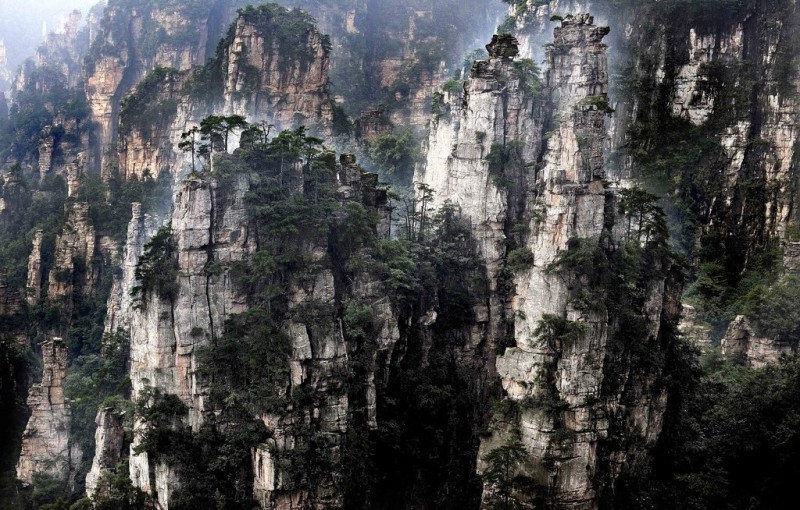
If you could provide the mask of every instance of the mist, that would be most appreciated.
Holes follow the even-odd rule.
[[[48,31],[54,30],[61,19],[74,9],[80,10],[85,16],[91,7],[99,3],[99,0],[0,0],[0,40],[4,41],[7,49],[8,57],[8,69],[13,77],[18,66],[27,58],[33,55],[37,47],[43,41],[43,28],[45,23]]]

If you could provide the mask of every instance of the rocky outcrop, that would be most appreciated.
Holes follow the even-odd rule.
[[[0,268],[0,317],[9,317],[17,314],[21,312],[23,307],[19,294],[12,288],[8,286],[8,275],[5,268]]]
[[[596,13],[596,17],[605,9],[601,2],[594,0],[551,0],[547,1],[535,0],[525,0],[508,6],[508,16],[505,21],[503,28],[516,35],[519,41],[520,54],[537,62],[542,61],[545,56],[544,51],[545,44],[550,43],[552,29],[558,26],[562,17],[588,12]],[[605,16],[600,19],[605,23]]]
[[[415,177],[437,192],[432,202],[439,207],[451,201],[472,219],[473,229],[492,281],[489,315],[496,345],[510,320],[513,324],[514,346],[500,350],[495,366],[507,399],[520,407],[517,417],[494,416],[491,435],[482,441],[480,457],[517,435],[530,456],[527,472],[543,497],[559,508],[596,508],[599,500],[597,486],[612,487],[629,451],[611,446],[609,438],[639,432],[647,445],[653,445],[659,434],[667,395],[653,385],[657,374],[644,374],[628,360],[618,357],[620,318],[601,304],[581,303],[573,275],[553,268],[578,239],[592,250],[606,250],[606,243],[628,242],[616,228],[618,195],[604,180],[605,119],[608,112],[606,46],[601,42],[610,29],[594,25],[590,15],[567,16],[555,31],[555,40],[548,48],[542,97],[537,97],[537,84],[513,58],[518,54],[516,39],[498,35],[487,48],[491,59],[474,64],[459,107],[458,101],[447,101],[450,111],[433,121],[426,168]],[[643,285],[644,298],[634,311],[646,325],[643,342],[659,342],[664,325],[678,321],[680,287],[671,277],[669,259],[657,262],[658,269]],[[538,328],[545,320],[564,320],[579,330],[569,342],[549,338]],[[532,260],[528,267],[514,268],[513,291],[506,284],[509,245],[519,253],[527,252]],[[487,485],[484,495],[488,506],[493,489]]]
[[[45,127],[42,132],[39,143],[39,150],[38,169],[40,182],[44,181],[49,175],[58,175],[63,177],[67,183],[68,196],[74,196],[78,190],[81,178],[85,173],[87,162],[87,149],[89,142],[89,134],[86,125],[77,119],[64,119],[61,115],[53,118],[54,125]]]
[[[244,300],[234,287],[228,270],[216,274],[209,271],[209,266],[215,262],[224,265],[241,260],[254,250],[253,239],[248,230],[248,219],[244,206],[244,196],[249,188],[247,176],[241,174],[224,194],[217,181],[195,177],[185,181],[176,197],[171,220],[171,226],[178,253],[179,277],[175,299],[163,299],[155,292],[147,296],[139,309],[133,312],[130,320],[131,336],[131,376],[134,400],[147,384],[179,397],[189,408],[188,423],[195,429],[202,423],[204,408],[203,390],[195,374],[194,349],[221,334],[226,317],[245,310]],[[162,508],[167,508],[170,486],[175,480],[165,476],[167,467],[150,466],[147,453],[134,454],[135,442],[131,447],[130,475],[135,485],[152,494],[158,494],[158,501]]]
[[[190,409],[185,424],[197,431],[210,412],[205,385],[197,376],[196,350],[223,336],[226,319],[247,309],[247,302],[231,281],[231,265],[249,258],[256,249],[256,237],[244,199],[250,187],[248,173],[233,173],[224,183],[209,177],[192,176],[183,183],[177,197],[170,224],[180,270],[173,298],[161,297],[155,291],[145,296],[139,308],[131,311],[131,376],[134,400],[148,386],[179,397]],[[290,400],[302,394],[315,405],[289,406],[285,412],[260,417],[271,432],[269,444],[253,449],[254,496],[264,508],[293,508],[299,504],[339,505],[343,499],[335,482],[342,473],[329,467],[312,483],[299,484],[289,472],[297,449],[307,448],[310,430],[325,439],[326,449],[320,453],[337,465],[352,411],[344,386],[350,352],[358,347],[349,344],[341,322],[334,314],[334,305],[345,291],[337,281],[328,251],[327,238],[323,236],[306,247],[314,269],[313,274],[290,276],[287,319],[280,327],[292,338],[292,350],[288,362],[290,375],[284,398]],[[134,439],[130,457],[130,472],[133,483],[155,497],[158,507],[167,509],[171,492],[180,485],[180,473],[145,453],[135,453],[138,439]],[[379,235],[388,235],[388,209],[386,192],[377,189],[377,178],[364,174],[351,157],[343,157],[338,173],[338,198],[360,200],[383,215]],[[356,280],[353,296],[374,306],[379,347],[373,357],[391,348],[397,335],[396,323],[378,282],[365,276]],[[375,425],[374,373],[364,379],[365,395],[367,421]],[[236,156],[216,155],[216,167],[236,165]]]
[[[322,269],[316,271],[311,282],[294,276],[290,285],[289,320],[283,325],[292,339],[292,353],[289,361],[290,373],[290,387],[287,398],[306,394],[314,406],[298,406],[281,416],[265,415],[261,418],[274,437],[268,443],[253,450],[254,496],[263,508],[289,509],[306,506],[325,508],[342,507],[344,494],[340,484],[346,475],[336,467],[342,462],[345,439],[349,430],[362,426],[369,430],[377,429],[376,402],[376,373],[387,369],[377,360],[386,360],[400,336],[396,317],[379,281],[365,271],[358,273],[351,288],[345,285],[336,274],[327,239],[322,238],[308,248],[309,254]],[[386,192],[377,188],[377,175],[363,173],[352,155],[343,155],[338,166],[337,199],[358,201],[381,217],[376,234],[381,239],[389,238],[389,210]],[[348,383],[343,375],[354,369],[353,358],[362,354],[364,347],[347,331],[341,319],[336,319],[335,306],[338,296],[369,306],[374,316],[373,320],[375,349],[369,356],[366,366],[375,367],[362,376]],[[290,473],[294,455],[308,446],[311,439],[310,429],[314,437],[324,438],[324,448],[317,453],[324,463],[320,473],[303,484],[297,484]],[[364,391],[345,388],[349,384]]]
[[[76,202],[67,206],[67,220],[63,230],[56,240],[54,263],[53,268],[50,272],[48,282],[47,298],[51,303],[61,304],[71,311],[73,289],[76,284],[80,291],[90,295],[93,290],[93,285],[96,279],[94,260],[95,256],[96,233],[89,217],[89,204]]]
[[[121,99],[150,71],[159,67],[176,69],[184,71],[203,64],[220,36],[225,26],[235,14],[234,10],[238,2],[209,2],[203,6],[179,4],[170,7],[155,5],[142,5],[132,9],[123,2],[112,1],[106,8],[90,50],[86,78],[86,93],[92,114],[92,120],[98,124],[99,141],[93,155],[97,160],[97,166],[112,141],[116,141]]]
[[[116,469],[124,455],[125,435],[123,424],[123,415],[118,411],[112,408],[102,408],[98,413],[95,422],[97,426],[95,434],[95,453],[92,464],[85,481],[87,496],[94,496],[103,473]]]
[[[305,33],[293,48],[272,33],[273,15],[266,9],[253,15],[243,14],[236,20],[230,41],[224,52],[222,66],[224,78],[224,110],[274,124],[278,130],[300,125],[320,126],[324,131],[333,118],[327,88],[329,69],[329,49],[323,41],[323,35],[315,28]]]
[[[762,336],[758,334],[745,316],[739,315],[731,322],[722,341],[722,352],[726,357],[733,358],[739,357],[745,360],[748,365],[755,368],[777,364],[782,355],[796,352],[798,346],[796,341],[783,341]]]
[[[67,364],[67,348],[62,338],[52,338],[42,343],[43,373],[41,382],[30,387],[27,403],[32,413],[22,438],[22,449],[17,466],[17,477],[24,485],[30,485],[35,475],[46,475],[64,483],[69,482],[77,467],[81,455],[76,445],[70,442],[68,431],[70,415],[69,403],[64,396],[64,386]]]
[[[28,270],[26,290],[26,297],[28,304],[32,306],[38,303],[41,295],[42,285],[42,255],[41,251],[43,238],[43,230],[39,229],[34,234],[31,251],[28,261]]]
[[[58,70],[64,77],[67,88],[72,89],[77,88],[82,77],[82,60],[89,45],[89,33],[87,28],[80,29],[83,17],[80,11],[74,10],[65,17],[55,31],[47,34],[44,41],[39,47],[36,52],[35,60],[37,67]]]
[[[516,54],[516,40],[496,36],[488,47],[491,58],[487,61],[478,61],[473,65],[470,76],[464,87],[463,96],[446,92],[443,100],[449,110],[432,121],[428,145],[426,165],[418,170],[413,181],[424,183],[435,191],[431,206],[438,209],[448,201],[456,205],[476,223],[474,234],[491,273],[500,261],[505,224],[508,211],[507,193],[498,179],[492,179],[488,158],[492,150],[501,151],[512,142],[517,143],[522,159],[531,163],[540,149],[542,128],[540,116],[533,114],[539,106],[534,95],[527,91],[512,59]]]
[[[105,333],[111,333],[118,330],[129,331],[134,308],[134,301],[130,292],[137,284],[135,274],[137,263],[144,250],[144,246],[154,236],[163,221],[156,215],[145,213],[141,203],[135,202],[131,205],[132,211],[125,243],[122,250],[121,270],[113,282],[107,305],[107,314],[105,324]]]
[[[119,155],[121,173],[125,178],[142,177],[146,172],[155,177],[168,167],[172,171],[175,182],[179,182],[191,172],[191,156],[177,150],[182,134],[210,115],[243,115],[249,122],[269,128],[271,134],[303,125],[317,134],[331,134],[332,110],[328,89],[330,60],[327,38],[319,32],[307,14],[273,5],[242,11],[221,43],[217,57],[202,69],[196,68],[191,72],[157,70],[136,87],[130,97],[138,102],[130,108],[131,115],[123,115]],[[152,104],[168,105],[146,119],[133,118]],[[285,33],[287,24],[295,27],[300,37]],[[236,147],[238,140],[238,133],[233,132],[229,146]],[[162,78],[158,81],[152,81],[156,74]],[[197,170],[202,165],[196,161]]]
[[[7,49],[4,40],[0,38],[0,93],[6,92],[11,83],[11,74],[8,67],[8,60]]]
[[[704,352],[708,351],[712,348],[711,327],[708,325],[698,320],[695,307],[687,304],[683,304],[680,324],[679,325],[679,330],[684,337]]]
[[[8,118],[8,103],[4,92],[0,91],[0,120],[4,120]]]

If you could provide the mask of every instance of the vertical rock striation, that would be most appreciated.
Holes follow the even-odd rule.
[[[244,196],[249,188],[247,176],[238,176],[230,189],[223,192],[214,179],[191,178],[184,182],[176,198],[171,220],[171,227],[177,248],[179,272],[176,292],[172,298],[162,298],[155,292],[148,294],[140,307],[131,314],[131,377],[134,400],[147,385],[179,397],[189,408],[189,423],[195,430],[203,421],[203,391],[195,373],[194,349],[221,334],[226,317],[245,310],[244,300],[234,288],[228,270],[216,275],[208,269],[212,263],[229,264],[243,259],[254,250],[253,237],[249,235],[248,220],[244,207]],[[131,447],[131,477],[135,484],[150,494],[158,494],[158,501],[162,508],[167,508],[172,480],[166,477],[167,468],[149,464],[147,453],[134,454],[135,443]]]
[[[28,261],[28,270],[26,290],[26,297],[28,304],[32,306],[38,303],[41,295],[42,285],[42,255],[41,250],[43,238],[43,230],[39,229],[34,234],[31,251]]]
[[[97,426],[95,437],[95,453],[90,470],[87,474],[85,482],[87,496],[93,497],[103,474],[116,468],[123,457],[125,442],[123,422],[123,416],[116,410],[112,408],[104,408],[99,410],[95,422]]]
[[[87,294],[91,294],[97,276],[94,272],[94,266],[96,234],[89,217],[89,207],[87,203],[75,202],[68,206],[67,221],[63,230],[56,240],[55,257],[53,268],[50,272],[48,282],[47,298],[51,302],[65,306],[67,311],[71,310],[73,288],[77,285],[79,290]]]
[[[303,125],[314,126],[326,130],[332,116],[327,87],[330,64],[328,41],[315,27],[303,34],[298,34],[284,40],[273,25],[282,21],[265,8],[252,14],[245,10],[235,22],[228,36],[221,64],[224,78],[224,111],[235,113],[275,125],[277,130]]]
[[[453,202],[470,218],[493,284],[490,314],[499,351],[495,367],[506,396],[520,411],[512,416],[494,416],[491,435],[481,443],[481,456],[504,443],[510,437],[518,436],[531,458],[527,473],[539,489],[535,493],[560,508],[597,508],[601,495],[597,489],[611,487],[629,451],[616,445],[615,437],[641,433],[645,444],[653,445],[660,430],[666,395],[654,385],[660,369],[640,370],[621,344],[622,316],[602,304],[608,288],[594,289],[596,302],[583,302],[579,277],[558,266],[562,256],[579,244],[593,252],[612,251],[626,242],[616,225],[619,195],[604,179],[605,118],[609,111],[606,46],[601,42],[610,29],[594,25],[591,15],[566,16],[547,50],[547,70],[541,98],[524,78],[523,64],[511,61],[518,52],[516,40],[507,36],[496,37],[489,47],[490,61],[476,62],[464,89],[462,105],[450,103],[451,113],[433,121],[427,165],[416,178],[436,191],[435,205]],[[634,313],[644,325],[642,342],[667,347],[672,326],[680,311],[676,298],[681,286],[670,272],[670,258],[656,257],[654,271],[640,284],[645,297],[633,304]],[[562,320],[579,332],[569,341],[547,337],[540,325]],[[530,254],[531,264],[522,268],[509,266],[511,252]],[[503,331],[512,333],[512,346],[498,342]],[[483,497],[492,497],[488,485]]]
[[[120,171],[124,178],[141,177],[147,173],[156,177],[163,169],[170,168],[177,183],[192,170],[190,156],[177,150],[182,133],[195,126],[209,115],[242,115],[251,123],[269,127],[271,133],[303,126],[320,135],[331,135],[332,109],[328,90],[330,59],[328,38],[319,32],[310,17],[298,11],[289,11],[277,5],[241,11],[220,44],[217,55],[203,68],[195,67],[193,71],[157,70],[135,88],[129,98],[137,101],[121,116]],[[162,105],[156,113],[145,117],[138,114],[145,109],[152,110],[154,104]],[[236,146],[238,136],[234,132],[230,146]],[[297,33],[288,34],[286,25],[291,25]]]
[[[22,449],[17,466],[17,477],[24,485],[31,485],[35,475],[46,475],[66,483],[75,472],[80,455],[76,445],[71,444],[68,433],[70,413],[69,404],[64,395],[64,383],[67,365],[67,350],[62,338],[52,338],[42,343],[43,367],[42,381],[30,389],[27,403],[31,411],[31,416],[23,435]]]

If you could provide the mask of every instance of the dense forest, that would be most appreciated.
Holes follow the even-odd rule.
[[[289,0],[266,3],[237,0],[108,0],[82,13],[68,5],[33,55],[18,54],[28,43],[0,19],[0,24],[0,200],[0,510],[180,509],[772,509],[785,508],[800,470],[800,217],[800,14],[797,0],[392,0]],[[33,10],[20,26],[47,16]]]

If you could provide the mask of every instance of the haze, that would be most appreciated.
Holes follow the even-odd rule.
[[[42,40],[42,31],[43,23],[47,23],[48,30],[52,30],[55,26],[59,19],[74,9],[79,9],[85,15],[93,5],[98,4],[99,0],[0,0],[0,40],[4,40],[8,50],[9,70],[14,73],[18,65],[28,57],[32,56],[36,48]]]

